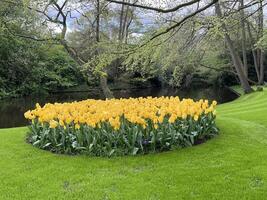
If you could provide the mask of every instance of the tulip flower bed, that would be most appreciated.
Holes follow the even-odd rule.
[[[152,152],[160,152],[194,145],[198,141],[202,141],[210,138],[219,133],[215,123],[215,111],[216,103],[214,100],[211,104],[206,100],[194,101],[191,99],[185,99],[181,100],[177,97],[165,97],[155,98],[149,97],[147,98],[113,99],[107,100],[88,100],[70,103],[63,103],[47,104],[42,107],[37,103],[36,109],[26,112],[25,116],[30,122],[30,131],[27,137],[27,141],[37,147],[57,153],[72,154],[84,154],[96,156],[114,156],[144,154]]]

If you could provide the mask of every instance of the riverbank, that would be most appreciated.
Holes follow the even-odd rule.
[[[56,155],[33,147],[24,141],[27,128],[0,129],[0,175],[1,179],[0,186],[0,199],[132,199],[261,199],[265,199],[267,192],[267,133],[267,90],[242,96],[235,101],[218,106],[218,115],[217,122],[221,135],[203,144],[190,148],[152,155],[106,159],[107,158],[93,158],[82,156],[68,156]]]

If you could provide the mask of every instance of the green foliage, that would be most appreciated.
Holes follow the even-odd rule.
[[[256,40],[256,43],[254,47],[255,49],[257,48],[265,50],[267,49],[267,30],[264,30],[263,34],[262,35],[258,40],[257,42]]]
[[[181,77],[182,71],[181,67],[177,66],[177,68],[176,66],[172,74],[172,77],[169,82],[170,85],[177,87],[181,86],[182,80],[182,75]]]
[[[189,22],[185,27],[180,30],[181,32],[174,34],[167,34],[160,37],[155,40],[149,42],[150,35],[145,35],[141,42],[144,43],[147,41],[149,41],[146,45],[138,49],[137,46],[135,52],[126,57],[123,63],[126,71],[133,74],[138,73],[145,80],[157,79],[161,81],[161,83],[166,84],[173,87],[181,87],[185,84],[185,80],[188,75],[192,75],[197,69],[201,68],[200,63],[202,56],[202,51],[201,46],[198,42],[194,42],[190,36],[190,30],[192,27]]]
[[[35,93],[46,93],[48,92],[66,88],[76,85],[83,81],[82,75],[79,71],[77,65],[64,50],[61,45],[57,45],[54,41],[36,41],[40,38],[45,39],[50,37],[48,29],[40,25],[40,16],[37,16],[36,12],[28,9],[25,1],[25,8],[19,0],[17,7],[12,3],[4,3],[0,10],[0,98],[7,97],[13,97],[32,94]]]
[[[53,152],[67,154],[83,154],[97,156],[116,156],[127,155],[146,154],[152,152],[158,152],[170,150],[176,148],[181,148],[194,145],[199,140],[204,140],[218,134],[218,130],[215,124],[215,116],[211,113],[207,114],[202,114],[197,121],[190,117],[186,119],[178,119],[172,124],[168,122],[168,118],[166,117],[161,125],[156,130],[154,127],[152,121],[148,121],[148,126],[144,129],[142,126],[130,123],[126,119],[122,118],[121,119],[122,126],[118,130],[114,130],[110,124],[106,122],[102,122],[100,126],[94,128],[87,125],[81,125],[80,129],[75,129],[75,125],[71,124],[64,128],[60,126],[54,129],[49,128],[49,123],[41,124],[36,120],[34,120],[30,127],[30,131],[28,135],[27,140],[35,146],[42,149],[49,150]]]
[[[47,45],[45,44],[13,37],[1,29],[0,31],[3,36],[0,41],[0,66],[1,64],[0,73],[0,97],[11,96],[17,96],[26,95],[34,93],[47,92],[70,87],[78,84],[84,80],[76,64],[68,55],[61,46],[51,45]]]

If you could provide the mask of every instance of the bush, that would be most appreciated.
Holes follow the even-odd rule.
[[[215,123],[215,109],[216,101],[209,105],[207,100],[195,102],[190,99],[185,99],[180,101],[178,97],[174,98],[162,97],[160,98],[117,99],[107,100],[89,100],[78,102],[57,104],[47,104],[43,107],[37,104],[36,109],[25,113],[25,117],[31,121],[30,130],[27,140],[36,147],[58,153],[71,154],[85,154],[97,156],[114,156],[144,154],[151,152],[158,152],[170,150],[176,148],[181,148],[194,145],[199,140],[203,141],[219,133]]]

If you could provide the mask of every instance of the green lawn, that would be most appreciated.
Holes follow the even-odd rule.
[[[57,155],[34,148],[30,145],[25,143],[24,139],[27,128],[0,129],[0,199],[28,199],[77,199],[96,200],[105,199],[138,200],[145,199],[149,200],[166,199],[221,199],[267,199],[267,90],[244,96],[233,102],[225,104],[219,106],[217,123],[220,129],[220,135],[204,144],[190,148],[175,151],[143,156],[114,158],[110,159],[104,158],[93,158],[82,156],[69,156]]]

